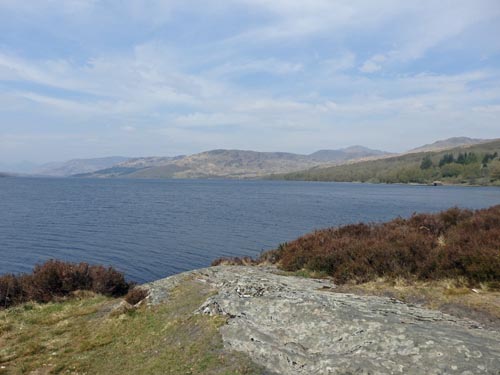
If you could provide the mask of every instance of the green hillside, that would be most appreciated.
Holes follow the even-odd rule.
[[[425,152],[411,153],[393,157],[329,167],[317,167],[297,172],[279,175],[274,175],[269,178],[274,179],[320,181],[354,182],[389,183],[432,183],[436,181],[452,184],[500,185],[500,139],[490,142],[469,146],[465,146],[437,152]]]

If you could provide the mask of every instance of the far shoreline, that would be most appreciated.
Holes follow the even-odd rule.
[[[333,184],[346,184],[367,185],[384,186],[384,185],[437,187],[479,187],[484,188],[488,187],[495,188],[500,188],[500,184],[488,184],[452,183],[440,181],[439,186],[432,183],[419,183],[413,182],[409,183],[395,182],[393,183],[389,182],[357,181],[338,181],[316,180],[290,179],[278,179],[262,177],[256,178],[231,178],[222,176],[220,177],[194,178],[131,178],[119,176],[117,177],[88,177],[66,176],[27,175],[0,175],[0,178],[21,179],[41,179],[64,180],[90,180],[95,181],[106,180],[133,181],[221,181],[226,181],[230,182],[243,181],[268,181],[288,183],[310,183]]]

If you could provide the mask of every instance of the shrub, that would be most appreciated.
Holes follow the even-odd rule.
[[[56,260],[50,260],[41,265],[36,265],[31,275],[24,275],[21,279],[24,281],[22,283],[28,297],[39,302],[47,302],[58,296],[64,296],[75,290],[92,290],[92,279],[90,273],[91,267],[85,263],[76,264],[63,262]]]
[[[420,165],[420,169],[424,170],[427,169],[431,168],[433,165],[433,163],[429,155],[426,155],[422,160],[421,164]]]
[[[460,175],[463,171],[463,167],[461,164],[455,163],[450,163],[452,164],[447,164],[442,167],[441,169],[441,173],[443,177],[456,177]]]
[[[126,282],[124,275],[111,267],[106,268],[102,266],[95,266],[90,269],[92,284],[92,290],[97,293],[103,294],[104,295],[116,297],[124,295],[129,291],[130,284]]]
[[[313,232],[261,255],[257,262],[273,261],[282,269],[289,271],[303,271],[327,273],[340,283],[349,281],[364,282],[378,277],[420,279],[465,278],[471,283],[500,281],[500,205],[486,209],[474,211],[454,208],[435,214],[415,214],[408,219],[398,218],[382,224],[358,224],[326,229]]]
[[[47,302],[59,297],[65,297],[77,290],[87,290],[113,297],[125,295],[133,284],[126,281],[124,275],[111,267],[106,267],[84,263],[71,263],[54,260],[49,260],[43,264],[35,266],[31,274],[12,275],[12,274],[0,276],[0,309],[28,301]]]
[[[447,154],[444,154],[442,158],[440,159],[439,163],[439,167],[441,167],[447,164],[450,164],[454,162],[455,161],[454,157],[455,156],[451,153]]]
[[[0,308],[6,308],[16,304],[24,302],[25,298],[24,297],[22,288],[18,278],[15,275],[9,274],[0,276]]]
[[[283,243],[279,245],[277,249],[273,250],[265,251],[262,252],[256,262],[256,263],[260,264],[265,263],[269,263],[273,264],[278,263],[281,259],[281,254],[287,243]]]
[[[489,171],[490,176],[491,180],[500,180],[500,160],[495,160],[490,164]]]
[[[125,297],[125,300],[132,305],[134,305],[145,299],[148,295],[148,291],[144,289],[136,287],[129,291]]]

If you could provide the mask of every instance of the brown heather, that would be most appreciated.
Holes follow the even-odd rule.
[[[435,280],[447,278],[464,278],[471,283],[485,282],[498,283],[500,279],[500,205],[485,209],[474,211],[455,208],[435,214],[415,214],[408,219],[399,218],[382,224],[357,224],[315,231],[291,242],[283,244],[277,249],[266,252],[255,262],[261,263],[268,262],[277,264],[281,269],[292,272],[303,271],[331,276],[339,283],[353,282],[362,283],[381,277],[427,280]],[[214,264],[223,263],[225,260],[216,260]]]
[[[131,286],[125,279],[124,275],[111,267],[106,267],[84,263],[71,263],[54,260],[50,260],[41,265],[36,265],[31,274],[14,275],[10,274],[0,276],[0,309],[30,301],[45,303],[60,297],[65,297],[78,290],[87,290],[108,296],[118,297],[126,294]]]
[[[129,291],[125,297],[125,301],[132,305],[135,305],[145,299],[148,295],[148,291],[139,287],[135,287]]]

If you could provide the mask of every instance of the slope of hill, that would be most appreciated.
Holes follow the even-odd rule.
[[[337,150],[320,150],[309,155],[309,157],[315,160],[325,162],[339,162],[351,160],[358,159],[388,155],[388,153],[384,151],[370,149],[363,146],[351,146],[346,148]]]
[[[387,154],[381,151],[358,147],[339,150],[325,150],[309,155],[304,155],[280,152],[262,152],[239,150],[214,150],[186,156],[180,156],[172,158],[140,158],[132,159],[93,173],[81,174],[77,177],[117,177],[140,178],[255,178],[274,173],[286,173],[329,163],[336,164],[361,157],[367,157]]]
[[[453,148],[462,146],[473,145],[488,142],[488,140],[481,139],[477,139],[465,137],[453,137],[443,140],[439,140],[431,144],[427,144],[417,148],[408,151],[408,153],[422,152],[439,151]]]
[[[302,171],[286,174],[270,176],[273,179],[325,181],[350,182],[395,183],[431,183],[438,180],[448,183],[479,184],[488,185],[492,184],[500,185],[500,139],[470,146],[463,146],[443,151],[411,153],[392,157],[328,167],[317,167]]]
[[[270,173],[279,173],[306,168],[320,164],[306,156],[286,153],[270,153],[235,150],[213,150],[192,155],[172,158],[138,158],[118,164],[111,168],[106,169],[84,176],[101,177],[155,178],[200,178],[217,177],[240,178],[251,178]]]
[[[31,174],[58,177],[62,177],[76,174],[93,172],[101,169],[108,168],[114,165],[128,160],[129,158],[117,156],[98,158],[86,159],[74,159],[66,162],[54,163],[49,163],[41,166],[33,172]]]

